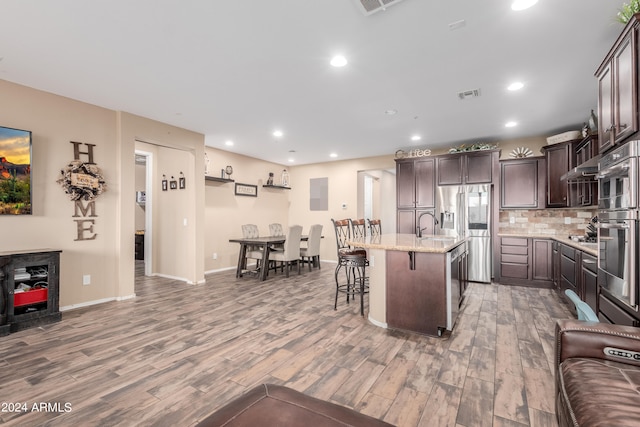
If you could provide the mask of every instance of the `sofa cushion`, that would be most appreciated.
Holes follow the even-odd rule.
[[[392,425],[344,407],[309,396],[286,387],[268,384],[264,384],[254,388],[238,398],[232,401],[200,422],[196,427],[203,427],[224,426],[229,427],[252,426],[262,426],[295,427],[299,426],[330,427],[338,426],[387,427]]]
[[[610,361],[587,358],[570,358],[559,364],[560,375],[558,375],[559,399],[557,410],[564,412],[565,420],[573,419],[574,425],[585,426],[640,426],[640,371],[636,366]]]

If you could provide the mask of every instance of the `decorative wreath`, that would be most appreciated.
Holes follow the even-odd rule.
[[[65,192],[72,201],[83,200],[92,200],[104,192],[107,188],[103,175],[99,167],[92,163],[85,163],[79,160],[72,160],[65,168],[61,170],[61,175],[57,181],[63,188]]]

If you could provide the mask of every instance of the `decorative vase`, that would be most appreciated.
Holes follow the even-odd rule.
[[[285,168],[282,172],[281,177],[281,186],[285,187],[289,187],[289,175],[286,169]]]

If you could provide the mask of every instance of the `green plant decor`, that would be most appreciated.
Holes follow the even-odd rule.
[[[640,0],[632,0],[628,3],[624,3],[619,11],[617,15],[617,19],[620,23],[625,24],[630,20],[633,15],[640,12]]]

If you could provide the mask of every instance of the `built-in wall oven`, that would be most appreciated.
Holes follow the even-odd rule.
[[[638,160],[640,141],[631,141],[625,145],[603,156],[599,164],[598,181],[599,185],[598,262],[598,283],[602,292],[609,298],[618,301],[638,312],[638,294],[639,294],[637,269],[639,249],[638,228]]]

